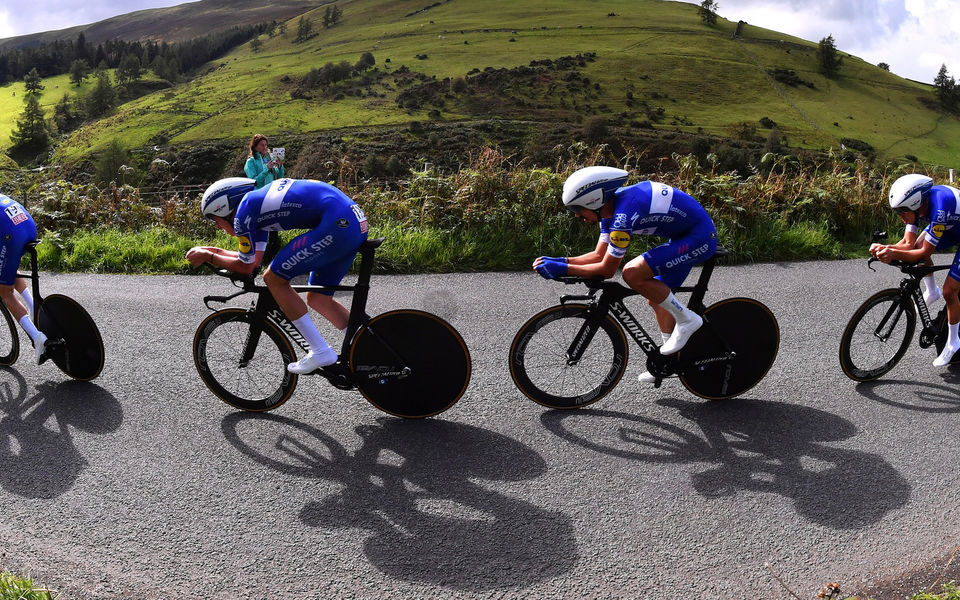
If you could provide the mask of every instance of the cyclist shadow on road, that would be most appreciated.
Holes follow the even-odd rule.
[[[100,435],[118,430],[123,420],[121,404],[110,393],[95,384],[70,380],[62,382],[45,382],[38,384],[31,396],[27,396],[27,383],[20,373],[10,367],[0,367],[0,488],[25,497],[48,499],[55,498],[70,489],[88,463],[76,448],[71,433],[71,428]]]
[[[731,496],[741,491],[776,493],[793,499],[798,513],[808,520],[837,529],[858,529],[876,523],[887,513],[905,505],[909,499],[911,488],[905,479],[879,455],[826,445],[853,437],[857,429],[849,421],[822,410],[784,403],[745,399],[708,402],[662,399],[657,403],[678,409],[681,416],[693,422],[701,431],[695,433],[672,424],[632,414],[604,410],[552,411],[544,412],[540,419],[549,430],[567,440],[597,451],[644,462],[665,463],[703,462],[714,464],[710,468],[692,475],[693,488],[705,497]],[[579,417],[591,419],[590,427],[578,427],[569,419]],[[591,439],[576,431],[591,431]]]
[[[309,526],[328,528],[356,527],[373,533],[364,542],[366,558],[383,573],[402,580],[434,584],[469,592],[523,586],[569,572],[579,560],[573,524],[568,516],[494,491],[476,480],[525,482],[546,472],[546,463],[535,451],[511,438],[476,427],[434,419],[405,420],[383,417],[374,425],[357,426],[363,445],[354,453],[348,453],[336,440],[311,426],[289,418],[263,414],[235,413],[225,416],[222,426],[226,438],[241,452],[261,464],[284,474],[334,481],[342,485],[342,490],[321,500],[308,502],[300,512],[300,520]],[[238,426],[249,419],[257,419],[258,440],[241,441]],[[262,433],[267,422],[283,430],[277,435]]]
[[[929,413],[941,413],[960,412],[960,395],[956,386],[960,381],[960,369],[952,365],[949,371],[942,372],[941,376],[947,385],[937,385],[908,380],[878,380],[860,383],[856,385],[856,391],[863,396],[871,400],[894,407]],[[883,387],[899,388],[896,393],[884,393],[880,391]]]

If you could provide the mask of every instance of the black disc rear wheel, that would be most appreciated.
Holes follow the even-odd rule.
[[[358,331],[350,347],[349,367],[358,388],[367,400],[384,412],[406,418],[423,418],[443,412],[457,402],[466,390],[471,376],[471,359],[465,343],[457,330],[444,320],[430,313],[416,310],[397,310],[378,315],[370,320]]]
[[[744,393],[761,381],[774,362],[779,348],[779,326],[773,314],[764,304],[750,298],[729,298],[716,303],[705,309],[704,316],[707,323],[692,337],[678,354],[681,371],[679,377],[684,386],[698,396],[708,399],[728,399]],[[734,353],[733,359],[725,358],[728,349]]]
[[[75,379],[85,381],[94,379],[101,373],[104,363],[104,344],[96,324],[84,308],[72,298],[58,294],[44,297],[39,309],[37,328],[45,334],[49,340],[59,339],[63,341],[62,345],[55,346],[49,351],[52,360],[64,373]]]

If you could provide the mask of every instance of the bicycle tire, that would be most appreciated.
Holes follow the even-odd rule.
[[[839,359],[843,372],[852,380],[862,382],[876,379],[887,373],[902,359],[913,337],[916,325],[916,312],[913,301],[902,301],[902,293],[899,289],[889,288],[878,292],[866,300],[853,314],[842,335],[839,351]],[[886,314],[898,304],[902,309],[893,324],[894,329],[885,341],[874,334]],[[905,315],[905,321],[899,318]]]
[[[51,340],[58,338],[63,340],[63,344],[50,350],[50,358],[65,374],[76,380],[87,381],[94,379],[103,371],[105,350],[102,337],[93,319],[81,305],[70,297],[59,294],[53,294],[43,298],[38,311],[37,328]]]
[[[353,379],[362,395],[377,408],[389,414],[405,418],[424,418],[438,414],[448,409],[460,399],[468,387],[472,369],[470,354],[462,337],[450,324],[433,314],[417,310],[403,309],[388,312],[375,316],[362,326],[353,339],[349,351],[349,368]],[[400,378],[383,374],[399,372],[404,366],[411,368],[410,374]]]
[[[628,349],[626,337],[618,322],[609,314],[604,315],[599,328],[576,366],[567,364],[566,352],[588,316],[590,307],[584,304],[566,304],[551,307],[531,317],[520,329],[513,339],[509,355],[510,374],[517,388],[531,400],[546,407],[563,410],[580,408],[598,401],[618,384],[624,373],[628,358]],[[606,338],[600,336],[601,330]]]
[[[0,366],[6,366],[14,364],[19,357],[20,349],[20,344],[18,332],[11,313],[1,301],[0,308],[7,326],[5,333],[0,325]]]
[[[686,346],[678,354],[678,362],[687,364],[724,355],[727,347],[736,354],[732,360],[710,362],[685,368],[679,374],[680,381],[690,392],[705,399],[716,400],[728,399],[743,394],[762,380],[775,361],[778,351],[780,338],[779,327],[774,315],[762,302],[748,298],[729,298],[718,302],[706,308],[703,314],[707,323],[691,337]]]
[[[253,316],[249,311],[238,308],[227,308],[215,312],[205,318],[197,328],[193,345],[194,362],[201,379],[211,392],[221,400],[231,406],[245,411],[262,412],[277,408],[290,398],[297,384],[298,376],[287,371],[286,365],[296,361],[296,354],[289,340],[273,322],[265,319],[254,357],[248,365],[240,366],[239,360],[253,321]]]

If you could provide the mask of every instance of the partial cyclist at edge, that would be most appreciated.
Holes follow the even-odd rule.
[[[309,351],[301,360],[287,365],[289,372],[305,375],[337,361],[337,353],[325,340],[308,313],[307,304],[343,333],[348,325],[349,310],[333,298],[333,292],[308,292],[306,304],[291,286],[290,279],[310,272],[309,285],[337,285],[347,273],[361,245],[367,238],[368,224],[363,211],[339,189],[326,183],[312,180],[279,179],[257,190],[253,179],[233,177],[220,180],[208,187],[202,198],[202,212],[223,231],[238,238],[239,251],[232,251],[214,247],[193,247],[185,257],[194,267],[209,261],[213,266],[242,274],[252,274],[260,264],[267,244],[269,232],[296,229],[310,229],[295,238],[278,252],[263,275],[264,282],[283,312],[309,344]]]
[[[30,338],[34,347],[37,363],[41,364],[47,360],[47,336],[38,330],[31,317],[34,311],[33,299],[24,279],[17,277],[17,272],[28,243],[37,241],[37,230],[33,219],[22,205],[8,196],[0,194],[0,208],[4,212],[0,218],[0,297],[10,312]],[[14,290],[19,292],[22,302],[14,294]]]
[[[564,206],[585,222],[600,224],[600,236],[596,249],[583,255],[570,257],[538,257],[533,264],[534,270],[547,279],[566,276],[611,278],[615,275],[627,252],[633,235],[664,236],[668,241],[629,261],[622,269],[623,280],[634,290],[647,299],[655,314],[662,338],[661,355],[677,353],[703,324],[702,318],[683,304],[672,292],[672,288],[680,287],[692,269],[712,257],[717,248],[717,232],[712,219],[705,209],[690,195],[663,183],[648,180],[624,187],[629,173],[621,169],[603,166],[592,166],[575,171],[564,183],[562,197]],[[655,383],[656,378],[647,371],[638,376],[641,383]]]
[[[906,224],[905,236],[901,241],[890,245],[872,244],[869,252],[886,264],[896,260],[908,263],[923,263],[932,264],[931,257],[934,251],[960,245],[960,190],[951,186],[935,185],[932,178],[917,173],[899,177],[891,187],[889,197],[890,206]],[[924,300],[929,305],[942,297],[947,304],[948,338],[940,355],[934,360],[933,366],[947,366],[960,347],[960,249],[959,247],[940,292],[931,273],[924,278]],[[922,221],[928,221],[926,228],[917,236],[918,224]]]

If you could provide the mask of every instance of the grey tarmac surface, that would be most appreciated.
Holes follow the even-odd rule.
[[[74,296],[96,318],[107,346],[104,374],[92,383],[71,382],[52,365],[36,366],[26,350],[14,367],[0,370],[0,566],[36,577],[68,598],[200,598],[423,597],[446,598],[786,598],[765,562],[801,597],[810,598],[827,581],[839,581],[847,591],[938,558],[957,546],[960,520],[957,432],[960,427],[959,372],[932,368],[934,352],[913,346],[899,366],[879,383],[856,385],[841,373],[837,357],[840,334],[854,308],[876,290],[897,284],[899,272],[883,265],[874,273],[860,260],[719,267],[706,302],[745,294],[766,303],[778,318],[782,335],[779,357],[763,382],[741,398],[720,402],[701,401],[672,379],[657,390],[636,383],[644,365],[633,345],[626,377],[610,395],[586,409],[564,413],[544,409],[523,397],[509,379],[506,350],[523,321],[572,289],[529,273],[375,276],[369,306],[372,315],[394,308],[422,308],[441,314],[460,330],[473,353],[473,379],[462,401],[437,418],[408,422],[380,413],[355,392],[335,390],[320,378],[302,378],[293,399],[266,416],[238,412],[213,397],[195,373],[191,347],[194,331],[206,313],[202,295],[227,293],[230,284],[217,277],[44,275],[43,291]],[[636,297],[627,303],[649,325],[650,313]]]

